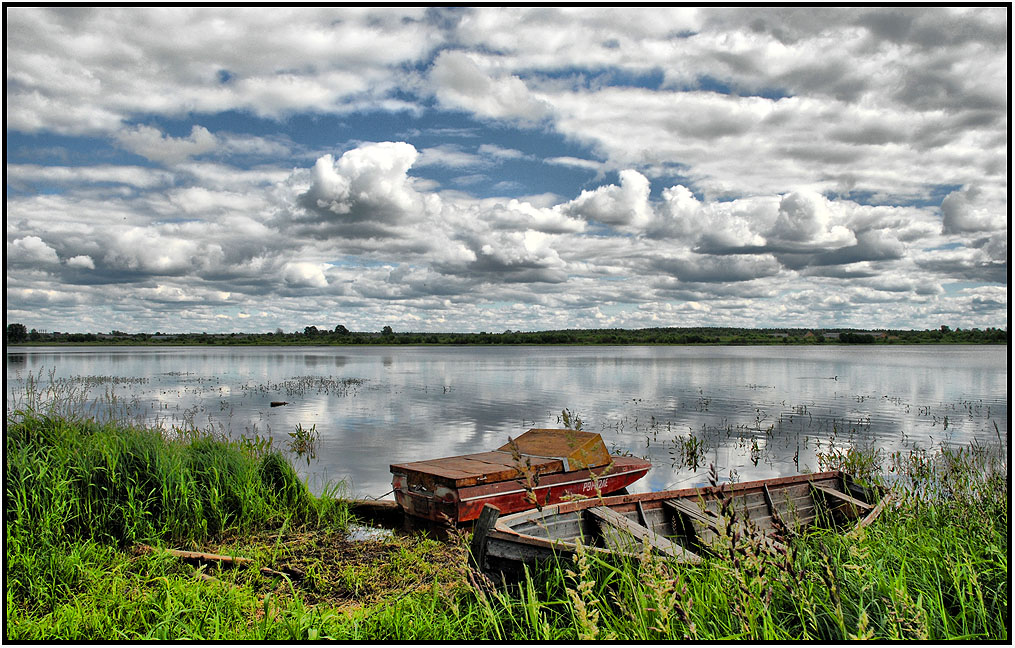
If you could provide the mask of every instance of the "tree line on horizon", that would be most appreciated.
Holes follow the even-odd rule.
[[[108,333],[71,333],[30,330],[22,323],[10,323],[5,328],[5,342],[13,344],[30,343],[58,344],[63,343],[135,344],[144,345],[173,344],[244,345],[358,345],[381,344],[426,345],[530,345],[553,344],[595,345],[656,344],[668,345],[803,344],[1009,344],[1008,328],[951,328],[945,324],[936,329],[918,330],[891,330],[777,328],[678,327],[663,327],[636,329],[571,329],[523,332],[517,331],[467,333],[449,332],[395,332],[391,326],[384,326],[380,332],[355,332],[340,324],[329,330],[307,325],[302,331],[285,332],[280,328],[268,333],[129,333],[113,330]]]

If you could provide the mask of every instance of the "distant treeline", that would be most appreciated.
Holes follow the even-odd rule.
[[[582,329],[529,332],[517,331],[466,333],[396,332],[387,326],[380,332],[353,332],[340,325],[331,330],[308,326],[302,331],[287,333],[280,330],[268,333],[127,333],[114,330],[107,334],[27,331],[22,324],[9,324],[5,332],[5,342],[39,344],[103,344],[178,345],[433,345],[798,345],[821,344],[1009,344],[1008,329],[989,328],[953,329],[947,326],[929,330],[788,329],[711,328]]]

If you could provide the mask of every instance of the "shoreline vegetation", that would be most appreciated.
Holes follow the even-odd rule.
[[[76,333],[39,331],[13,322],[5,328],[5,343],[9,344],[193,345],[546,345],[830,345],[915,344],[987,344],[1008,345],[1010,337],[1007,328],[965,329],[942,326],[938,329],[924,330],[801,329],[696,327],[692,328],[598,329],[573,329],[525,332],[507,330],[501,333],[397,332],[387,325],[379,332],[353,332],[340,325],[328,330],[307,325],[302,331],[284,332],[280,329],[270,333],[130,333],[114,330],[107,333]]]
[[[367,540],[354,540],[359,525],[336,483],[315,497],[291,467],[298,449],[284,453],[258,437],[235,440],[209,430],[147,427],[126,421],[99,422],[61,406],[61,394],[40,397],[8,400],[5,441],[5,639],[9,641],[160,640],[296,641],[321,639],[427,641],[728,640],[840,642],[850,640],[1010,640],[1010,528],[1008,442],[998,430],[996,443],[895,451],[859,446],[841,447],[822,456],[819,469],[844,469],[862,482],[888,485],[894,502],[871,526],[846,533],[818,530],[785,540],[787,549],[778,551],[735,534],[721,537],[719,551],[698,565],[678,564],[645,551],[635,558],[609,561],[581,551],[575,559],[531,570],[522,581],[498,585],[468,566],[469,531],[453,531],[442,541],[421,533],[367,534]]]

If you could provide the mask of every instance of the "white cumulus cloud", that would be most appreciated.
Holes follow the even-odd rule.
[[[854,235],[848,228],[836,223],[828,200],[819,194],[807,191],[798,191],[784,195],[780,201],[778,214],[775,224],[766,234],[771,241],[787,244],[791,246],[804,246],[839,247],[856,243]]]
[[[638,228],[646,226],[654,215],[649,200],[651,188],[648,179],[636,170],[627,169],[620,172],[620,185],[608,185],[589,191],[583,191],[579,197],[564,206],[565,213],[609,225],[628,226]]]
[[[11,261],[29,264],[38,264],[47,265],[59,263],[59,259],[56,251],[38,236],[26,236],[7,243],[6,249],[7,259]]]
[[[326,287],[328,283],[324,273],[324,266],[320,264],[305,262],[290,262],[283,267],[282,277],[286,284],[292,287],[303,288],[321,288]]]
[[[316,207],[319,213],[328,212],[355,220],[374,219],[384,221],[397,221],[399,217],[419,204],[419,197],[407,177],[407,172],[418,157],[418,153],[412,145],[402,142],[383,142],[359,147],[343,154],[337,161],[329,154],[318,159],[311,172],[311,185],[305,196],[307,203]]]
[[[87,255],[78,255],[67,259],[66,263],[69,267],[95,270],[95,265],[93,259]]]

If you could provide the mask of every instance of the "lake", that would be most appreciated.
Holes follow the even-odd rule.
[[[53,380],[66,391],[72,386],[96,416],[128,416],[166,427],[208,429],[234,437],[259,435],[284,448],[298,425],[320,434],[316,458],[296,457],[293,463],[317,493],[331,480],[345,480],[349,496],[382,496],[391,490],[388,464],[495,449],[531,427],[560,427],[561,410],[567,408],[581,418],[585,430],[601,433],[610,450],[646,457],[654,464],[647,477],[630,487],[632,493],[704,484],[712,463],[723,480],[764,478],[819,470],[819,455],[857,445],[891,452],[964,445],[1008,443],[1008,350],[1007,346],[630,347],[54,347],[8,347],[6,357],[7,413],[24,404],[25,382],[37,378],[40,392]],[[272,408],[271,401],[289,402]]]

